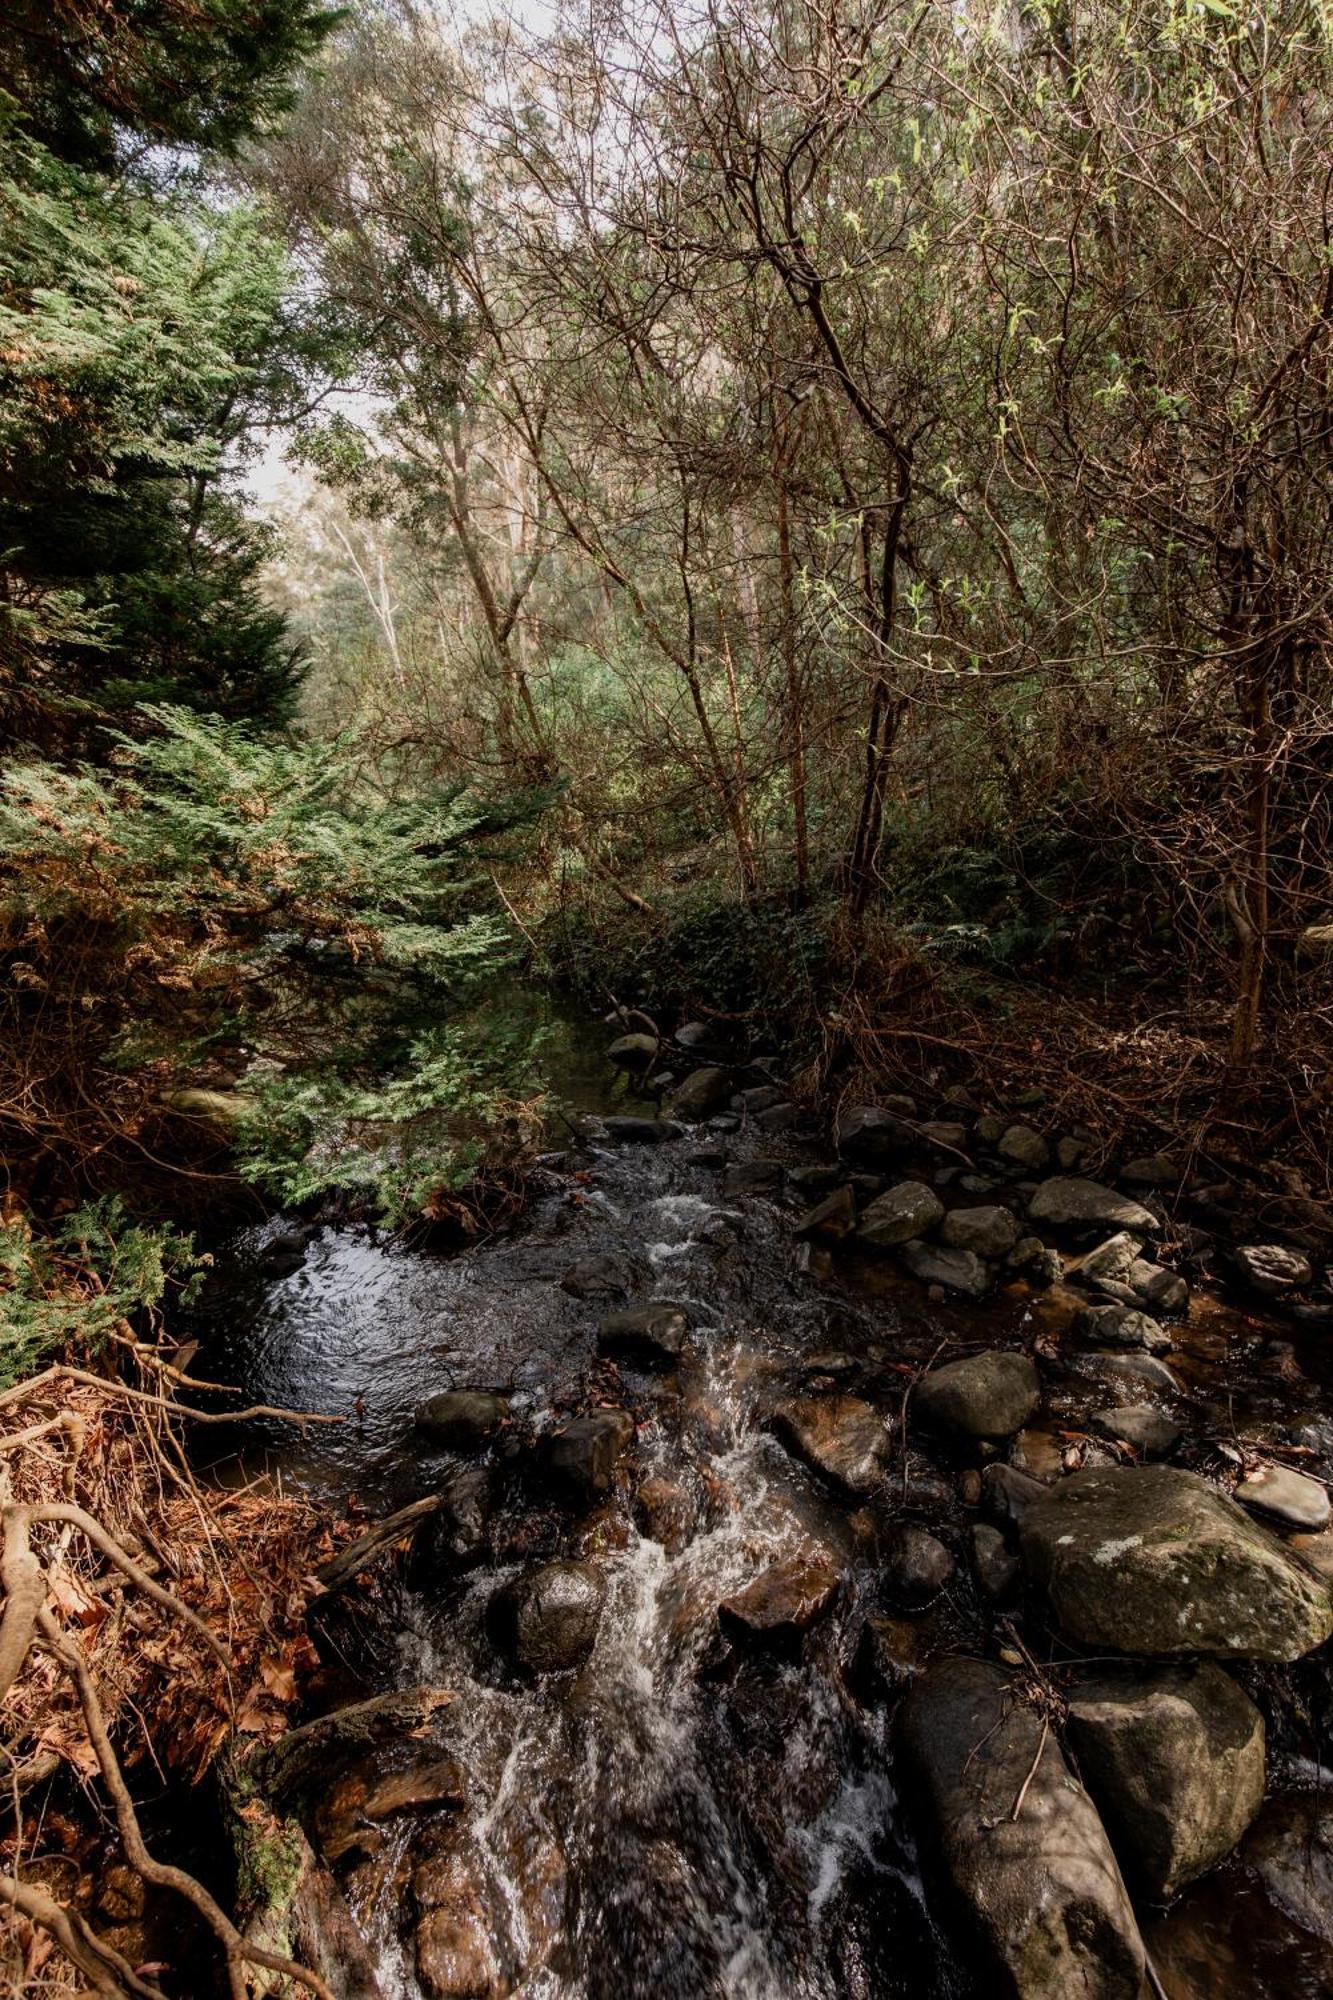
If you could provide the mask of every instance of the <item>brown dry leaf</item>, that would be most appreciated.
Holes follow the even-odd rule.
[[[279,1701],[290,1703],[296,1698],[296,1673],[294,1661],[290,1656],[282,1660],[266,1658],[261,1661],[260,1672],[263,1683],[269,1694]]]

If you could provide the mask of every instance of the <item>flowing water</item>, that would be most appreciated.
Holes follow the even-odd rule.
[[[684,1491],[695,1525],[672,1552],[639,1531],[628,1490],[590,1514],[554,1510],[517,1466],[506,1483],[489,1561],[458,1575],[419,1560],[376,1606],[376,1685],[449,1689],[431,1743],[458,1767],[463,1800],[385,1819],[344,1874],[349,1900],[373,1951],[382,2000],[509,1992],[533,2000],[936,2000],[982,1992],[927,1910],[892,1758],[883,1657],[984,1640],[970,1586],[953,1584],[927,1613],[905,1622],[884,1601],[854,1508],[831,1497],[764,1428],[774,1400],[830,1376],[896,1416],[908,1374],[945,1339],[1013,1338],[1029,1307],[997,1303],[986,1327],[883,1285],[815,1281],[803,1267],[765,1163],[814,1158],[810,1142],[744,1131],[719,1140],[727,1165],[706,1158],[706,1131],[656,1147],[593,1143],[549,1174],[535,1206],[510,1236],[446,1258],[331,1227],[314,1235],[298,1268],[276,1277],[264,1267],[270,1223],[228,1245],[208,1313],[208,1352],[216,1374],[264,1401],[344,1416],[341,1428],[245,1437],[243,1458],[341,1506],[352,1494],[374,1514],[436,1489],[457,1464],[413,1427],[414,1409],[442,1388],[493,1388],[509,1394],[514,1440],[539,1438],[571,1410],[609,1401],[635,1413],[634,1481],[655,1476]],[[525,1562],[559,1556],[597,1564],[607,1593],[593,1653],[579,1670],[532,1680],[517,1676],[489,1634],[488,1603]],[[784,1558],[814,1553],[840,1574],[836,1604],[795,1655],[730,1650],[718,1641],[717,1605]],[[609,1308],[652,1298],[687,1302],[697,1330],[669,1377],[597,1360],[596,1326]],[[564,1028],[555,1081],[580,1113],[625,1110],[601,1056],[606,1031]],[[938,1469],[913,1456],[893,1463],[894,1502],[964,1549]],[[411,1739],[384,1747],[376,1771],[412,1770],[423,1746]]]

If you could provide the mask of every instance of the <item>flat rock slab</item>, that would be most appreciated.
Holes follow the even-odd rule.
[[[917,1385],[912,1398],[915,1414],[933,1425],[977,1438],[994,1438],[1012,1435],[1026,1424],[1040,1401],[1040,1378],[1032,1361],[1024,1354],[1002,1351],[988,1351],[947,1364],[925,1375]]]
[[[1160,1458],[1168,1456],[1180,1441],[1182,1430],[1170,1417],[1148,1403],[1116,1406],[1096,1413],[1090,1420],[1090,1427],[1101,1436],[1127,1443],[1144,1458]]]
[[[1328,1526],[1333,1513],[1327,1488],[1319,1481],[1278,1463],[1269,1463],[1243,1477],[1234,1490],[1236,1501],[1249,1509],[1276,1519],[1286,1525],[1306,1533],[1320,1532]]]
[[[1085,1470],[1063,1481],[1024,1515],[1020,1538],[1029,1573],[1045,1589],[1063,1632],[1082,1644],[1150,1655],[1193,1653],[1279,1661],[1296,1659],[1327,1639],[1333,1630],[1333,1608],[1328,1591],[1267,1532],[1211,1485],[1194,1474],[1161,1465]]]
[[[888,1451],[888,1436],[884,1419],[872,1405],[850,1395],[826,1397],[796,1398],[777,1407],[770,1422],[777,1436],[804,1462],[844,1490],[859,1495],[873,1492],[882,1482]]]
[[[899,1716],[902,1757],[949,1886],[969,1917],[973,1933],[1002,1981],[999,1992],[1030,2000],[1141,2000],[1145,1971],[1144,1949],[1120,1871],[1097,1812],[1037,1712],[1017,1700],[1003,1671],[985,1662],[954,1657],[932,1666],[908,1693]]]
[[[679,1358],[692,1327],[692,1315],[687,1307],[673,1302],[659,1301],[613,1313],[602,1321],[598,1331],[598,1350],[609,1355],[624,1355],[645,1361],[669,1364]]]
[[[1035,1222],[1071,1229],[1129,1231],[1140,1237],[1152,1237],[1161,1233],[1161,1224],[1149,1210],[1130,1197],[1090,1180],[1078,1177],[1055,1177],[1040,1183],[1029,1205],[1029,1216]]]
[[[1127,1873],[1143,1882],[1154,1897],[1165,1901],[1224,1858],[1240,1840],[1263,1801],[1265,1781],[1265,1729],[1260,1711],[1227,1674],[1209,1661],[1194,1666],[1081,1679],[1069,1693],[1069,1729],[1083,1779],[1101,1809]]]

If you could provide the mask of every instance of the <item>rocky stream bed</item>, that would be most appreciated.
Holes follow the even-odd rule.
[[[308,1824],[364,1939],[342,1969],[346,2000],[623,2000],[860,2000],[1015,1993],[1027,2000],[1307,2000],[1333,1991],[1333,1803],[1328,1786],[1333,1304],[1319,1262],[1292,1240],[1226,1242],[1161,1198],[1151,1159],[1091,1181],[1080,1135],[1044,1131],[1038,1111],[908,1101],[844,1107],[833,1128],[789,1101],[781,1079],[691,1023],[667,1041],[632,1031],[583,1082],[579,1142],[544,1161],[537,1202],[512,1235],[451,1258],[378,1242],[358,1230],[267,1224],[229,1247],[210,1309],[210,1360],[252,1396],[350,1418],[292,1448],[250,1433],[244,1459],[374,1515],[422,1503],[409,1555],[340,1593],[363,1644],[346,1695],[369,1704],[365,1727],[307,1777]],[[665,1095],[665,1113],[611,1091],[617,1068]]]

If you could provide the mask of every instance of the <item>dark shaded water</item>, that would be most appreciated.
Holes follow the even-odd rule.
[[[892,1417],[907,1377],[947,1339],[960,1348],[1030,1334],[1043,1309],[1018,1293],[981,1312],[924,1307],[919,1292],[854,1268],[821,1283],[802,1270],[781,1196],[741,1185],[759,1161],[814,1158],[811,1141],[744,1131],[724,1139],[729,1174],[697,1157],[705,1131],[654,1149],[591,1143],[575,1177],[555,1173],[513,1235],[447,1259],[330,1228],[315,1236],[300,1268],[278,1279],[262,1274],[266,1224],[229,1245],[205,1316],[214,1371],[256,1399],[344,1416],[341,1428],[246,1437],[243,1454],[341,1505],[352,1492],[375,1513],[435,1488],[457,1461],[432,1451],[413,1423],[414,1408],[440,1388],[505,1389],[517,1433],[538,1435],[590,1400],[627,1403],[638,1421],[635,1477],[658,1474],[687,1490],[698,1524],[676,1555],[638,1532],[627,1493],[588,1518],[556,1517],[518,1501],[500,1566],[416,1583],[397,1602],[389,1681],[452,1690],[437,1738],[466,1775],[464,1811],[399,1819],[347,1876],[348,1895],[378,1958],[384,2000],[486,1990],[545,2000],[872,2000],[944,2000],[980,1992],[927,1911],[909,1831],[911,1803],[896,1796],[884,1684],[866,1669],[866,1620],[891,1613],[848,1506],[831,1498],[767,1433],[772,1402],[828,1367]],[[486,1603],[525,1557],[559,1555],[595,1560],[609,1593],[594,1652],[582,1670],[525,1685],[513,1678],[487,1637]],[[842,1574],[836,1606],[795,1659],[717,1658],[717,1604],[782,1558],[815,1551]],[[956,1546],[959,1578],[926,1615],[884,1623],[904,1661],[941,1643],[985,1646],[985,1630],[968,1582],[949,1471],[915,1455],[894,1461],[895,1500]],[[698,1331],[669,1379],[597,1361],[596,1327],[609,1306],[652,1297],[689,1302]],[[423,1985],[411,1936],[423,1908],[422,1871],[445,1869],[467,1944],[493,1984]],[[1172,2000],[1230,1988],[1209,1983],[1235,1944],[1218,1917],[1229,1897],[1226,1872],[1186,1902],[1155,1948],[1209,1965],[1171,1980]],[[547,1051],[553,1082],[577,1112],[645,1109],[612,1097],[601,1024],[562,1024]],[[1262,1329],[1206,1330],[1194,1360],[1202,1421],[1236,1421],[1237,1355]],[[1255,1920],[1274,1972],[1252,1948],[1233,1989],[1261,2000],[1330,1990]],[[561,1280],[590,1257],[621,1259],[624,1291],[607,1301],[573,1296]],[[1052,1411],[1076,1410],[1087,1389],[1055,1371]],[[1269,1385],[1245,1416],[1262,1422]]]

